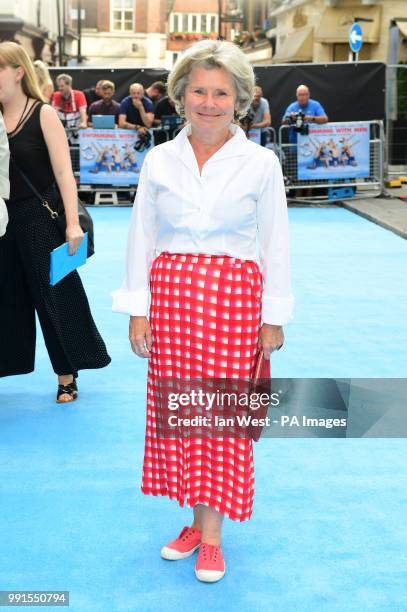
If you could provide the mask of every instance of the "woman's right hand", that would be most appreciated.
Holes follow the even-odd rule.
[[[80,225],[78,220],[78,222],[74,223],[67,224],[66,231],[66,240],[69,244],[69,255],[73,255],[77,252],[84,238],[84,233]]]
[[[147,318],[144,316],[130,316],[129,327],[129,338],[133,352],[140,357],[148,358],[151,356],[152,338],[152,333],[150,325]]]

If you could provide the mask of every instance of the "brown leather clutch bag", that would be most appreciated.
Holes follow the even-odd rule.
[[[265,359],[262,350],[259,350],[256,360],[253,377],[251,383],[251,394],[261,395],[263,400],[255,411],[253,408],[249,408],[249,414],[251,417],[250,423],[248,427],[249,435],[254,441],[259,441],[263,429],[263,425],[259,424],[252,424],[252,419],[264,419],[267,415],[269,406],[269,402],[264,401],[267,394],[270,399],[271,391],[271,366],[270,359]]]

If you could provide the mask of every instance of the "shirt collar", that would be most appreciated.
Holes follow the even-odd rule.
[[[224,145],[213,154],[205,164],[217,160],[239,156],[247,155],[250,145],[245,133],[239,125],[231,123],[229,128],[233,135]],[[188,137],[191,133],[192,126],[189,121],[171,142],[174,151],[185,165],[186,165],[199,176],[198,164],[191,144]]]

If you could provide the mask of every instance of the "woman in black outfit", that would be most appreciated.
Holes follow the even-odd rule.
[[[102,368],[109,364],[111,359],[93,320],[85,292],[77,271],[72,272],[54,286],[49,285],[50,252],[65,241],[50,213],[33,193],[20,174],[19,168],[54,209],[62,196],[67,222],[66,239],[69,243],[69,254],[75,253],[83,240],[83,233],[78,221],[76,184],[72,171],[68,144],[64,129],[54,109],[43,101],[29,56],[21,46],[12,42],[0,43],[0,102],[10,146],[10,197],[7,203],[9,219],[6,233],[0,240],[0,377],[34,371],[36,329],[35,324],[35,311],[37,312],[54,372],[58,375],[57,401],[61,403],[75,400],[78,393],[76,381],[79,369]]]

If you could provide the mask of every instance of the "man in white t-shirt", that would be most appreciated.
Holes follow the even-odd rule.
[[[255,86],[254,91],[253,100],[249,110],[253,117],[251,125],[251,128],[261,128],[261,145],[265,147],[266,141],[267,128],[271,126],[271,117],[269,103],[267,99],[263,97],[263,92],[261,86]]]

